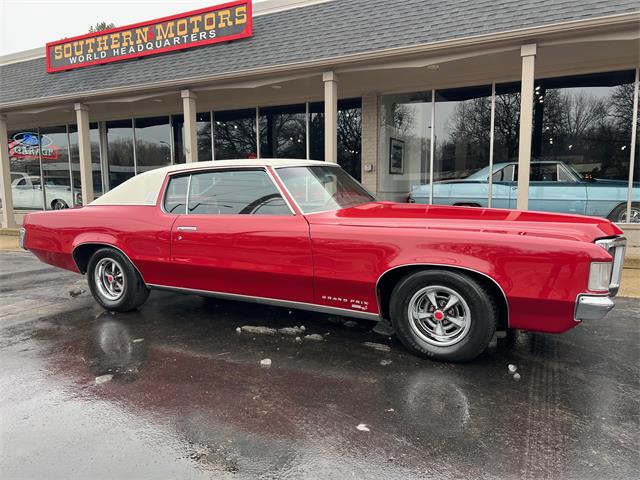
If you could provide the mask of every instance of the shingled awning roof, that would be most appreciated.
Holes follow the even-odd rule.
[[[637,0],[547,0],[524,2],[516,0],[402,0],[336,0],[254,17],[254,37],[225,44],[217,44],[170,53],[51,74],[46,73],[44,57],[0,67],[0,105],[21,101],[36,100],[118,87],[152,85],[160,80],[185,80],[204,75],[225,74],[371,52],[519,29],[608,16],[639,11]]]

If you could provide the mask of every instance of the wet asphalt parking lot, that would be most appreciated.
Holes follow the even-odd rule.
[[[614,311],[604,321],[585,324],[563,335],[520,334],[511,348],[501,348],[466,364],[443,364],[413,357],[394,339],[371,333],[372,324],[360,320],[355,326],[328,316],[154,291],[141,310],[123,315],[105,312],[92,301],[82,277],[46,266],[26,252],[0,252],[0,475],[3,479],[26,478],[168,478],[401,479],[506,478],[619,479],[636,478],[640,469],[640,300],[620,298]],[[300,341],[286,334],[237,333],[235,328],[247,325],[280,328],[305,325]],[[518,381],[508,372],[508,364],[517,365]],[[321,334],[322,340],[304,339],[305,334]],[[271,358],[271,367],[260,367],[261,359]],[[388,346],[373,349],[366,341]]]

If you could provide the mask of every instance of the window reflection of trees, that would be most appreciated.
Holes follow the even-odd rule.
[[[306,106],[304,104],[281,107],[260,108],[260,137],[261,145],[260,156],[264,158],[295,158],[302,159],[306,158]]]
[[[610,86],[590,85],[589,78],[585,77],[586,86],[581,86],[579,80],[566,87],[546,88],[544,80],[536,86],[534,127],[533,136],[533,157],[537,159],[561,161],[571,165],[588,178],[627,180],[629,173],[629,155],[633,109],[633,88],[632,77],[628,83]]]
[[[215,151],[215,160],[221,160],[239,158],[255,158],[257,154],[256,124],[255,109],[246,109],[248,110],[229,112],[214,112],[214,119]]]

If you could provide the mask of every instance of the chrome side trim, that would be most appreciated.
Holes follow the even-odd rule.
[[[418,266],[437,267],[441,267],[469,271],[481,275],[488,279],[498,287],[505,301],[507,309],[507,326],[510,326],[510,311],[508,299],[501,285],[492,277],[482,272],[469,268],[456,265],[427,263],[412,263],[395,266],[389,269],[384,272],[379,276],[375,286],[375,291],[379,312],[382,312],[382,307],[379,296],[379,284],[381,279],[388,273],[396,269],[405,267]]]
[[[220,292],[187,288],[167,286],[155,284],[147,284],[148,287],[158,289],[178,292],[181,293],[191,293],[218,298],[263,304],[267,305],[319,312],[322,313],[334,314],[364,319],[379,321],[379,314],[363,312],[340,308],[307,303],[270,298]]]
[[[88,241],[75,246],[72,252],[72,256],[75,264],[79,271],[83,274],[87,273],[82,271],[77,262],[75,254],[76,250],[80,247],[84,245],[101,245],[112,248],[116,250],[122,254],[131,264],[137,272],[144,283],[146,283],[143,276],[138,268],[128,255],[122,250],[114,245],[103,242],[96,242]]]

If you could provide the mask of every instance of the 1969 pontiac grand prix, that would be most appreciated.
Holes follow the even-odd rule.
[[[473,359],[485,349],[497,330],[515,329],[561,333],[586,320],[601,320],[614,305],[623,266],[625,241],[615,224],[600,218],[505,210],[379,202],[337,165],[302,160],[246,160],[206,162],[161,168],[138,175],[82,208],[28,214],[21,232],[21,244],[44,262],[86,275],[95,300],[106,309],[124,312],[142,306],[152,289],[164,289],[318,311],[375,320],[390,319],[398,337],[411,352],[440,360],[459,361]]]

